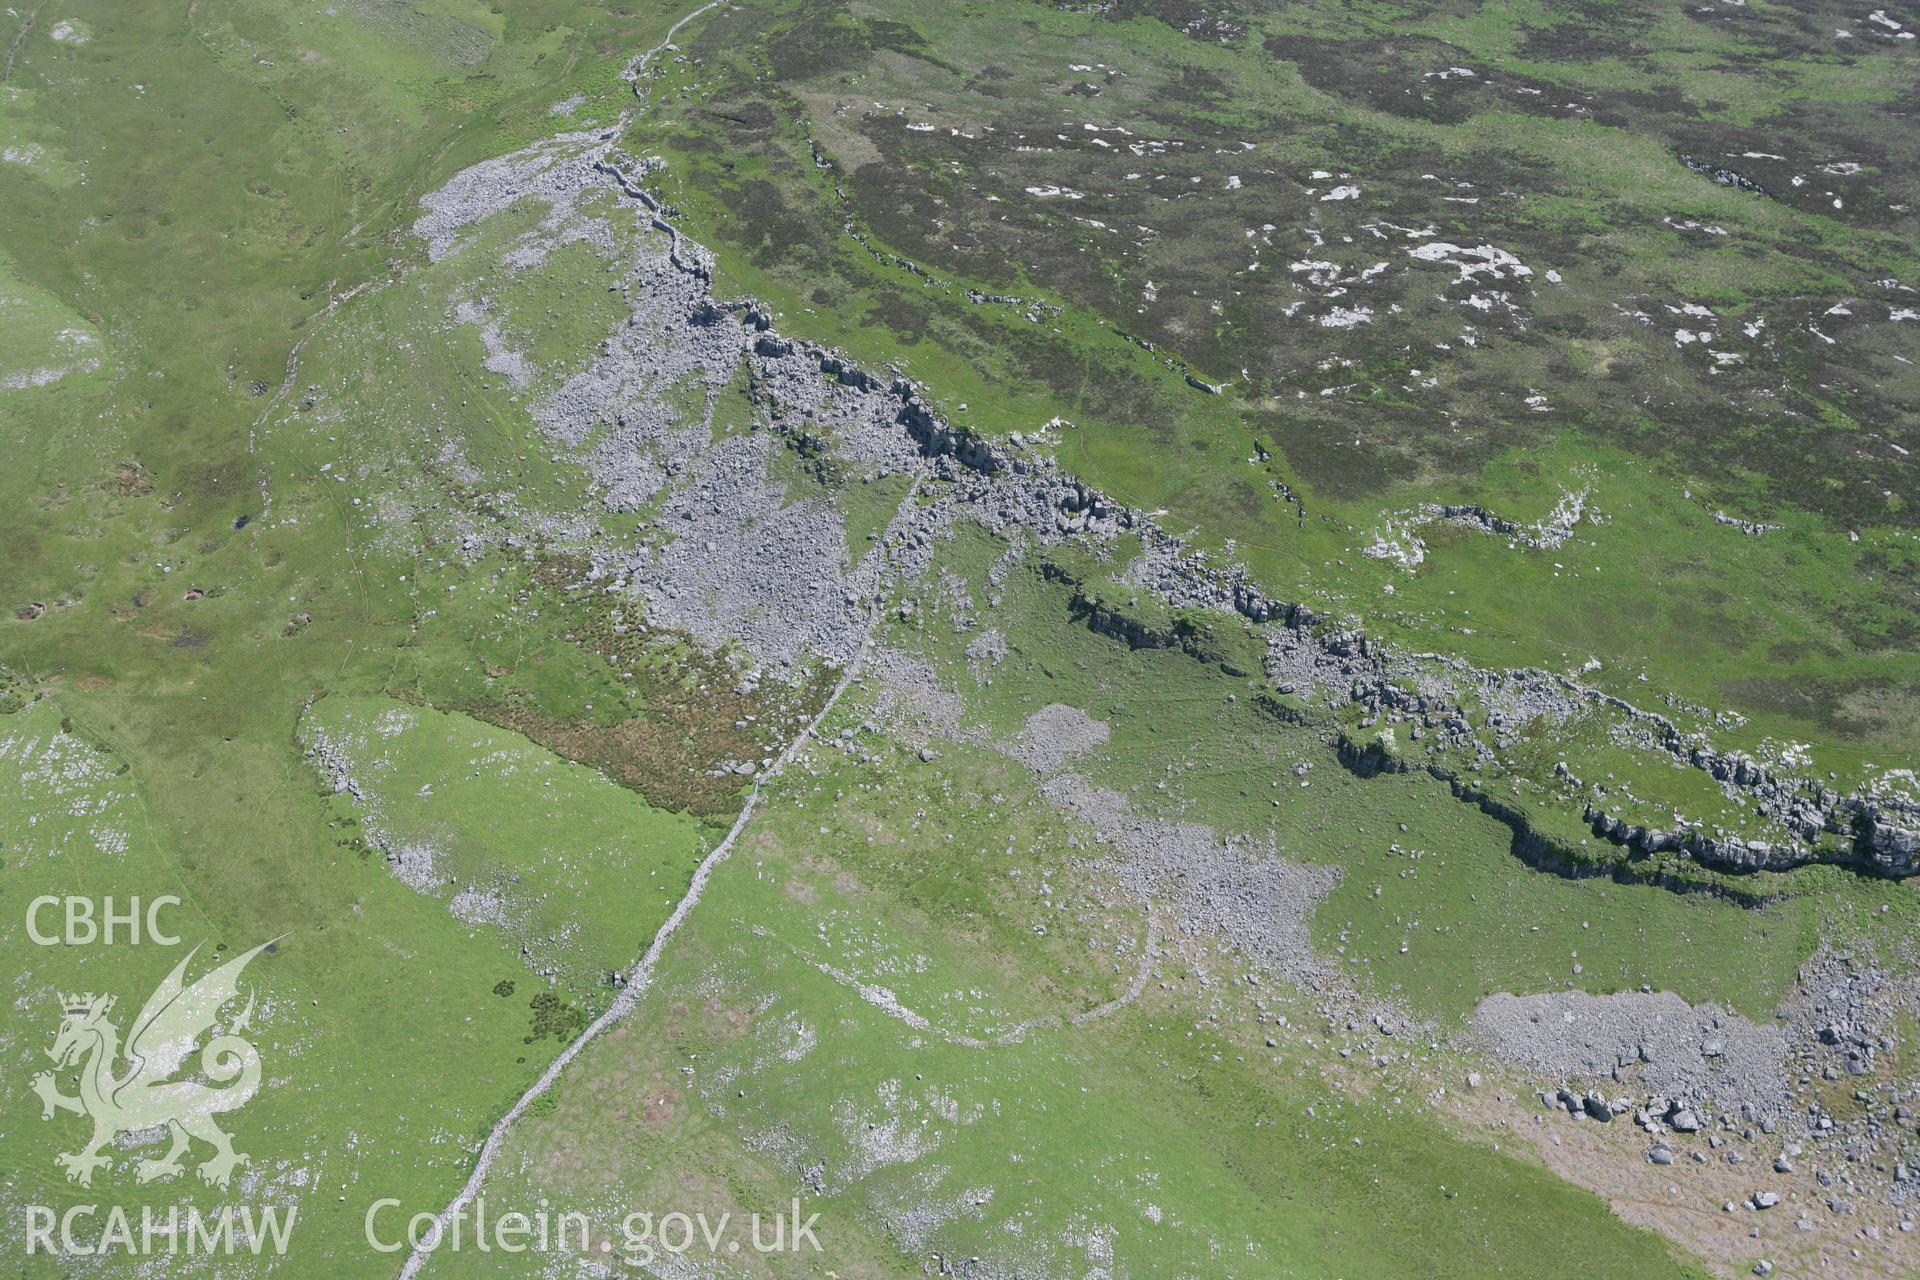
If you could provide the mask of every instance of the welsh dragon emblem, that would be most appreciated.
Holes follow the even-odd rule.
[[[172,1144],[163,1157],[138,1161],[135,1178],[142,1184],[179,1175],[192,1138],[213,1146],[214,1154],[196,1167],[202,1182],[225,1189],[235,1168],[248,1162],[214,1118],[241,1108],[258,1093],[262,1066],[258,1050],[243,1036],[255,1008],[251,991],[242,1011],[206,1043],[199,1059],[200,1074],[210,1081],[169,1079],[181,1070],[203,1034],[213,1029],[223,1006],[236,998],[241,971],[268,943],[262,943],[183,987],[182,976],[198,947],[180,961],[147,1000],[133,1022],[124,1049],[125,1069],[116,1068],[123,1053],[118,1026],[109,1019],[115,998],[90,993],[63,998],[63,1016],[49,1056],[60,1071],[79,1064],[77,1098],[60,1094],[54,1071],[42,1071],[31,1084],[43,1102],[43,1120],[62,1110],[92,1118],[93,1136],[80,1152],[55,1156],[69,1181],[88,1186],[96,1169],[111,1160],[101,1150],[122,1133],[154,1130],[149,1142],[167,1135]]]

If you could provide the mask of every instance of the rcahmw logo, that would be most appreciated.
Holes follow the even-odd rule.
[[[69,1182],[91,1187],[96,1172],[112,1160],[103,1150],[126,1134],[134,1147],[169,1140],[165,1153],[136,1161],[133,1176],[141,1184],[178,1178],[196,1141],[213,1150],[194,1167],[201,1183],[224,1190],[238,1167],[249,1163],[216,1119],[246,1105],[259,1092],[262,1070],[259,1050],[245,1037],[257,1003],[251,990],[241,1010],[222,1025],[222,1010],[238,998],[241,973],[270,942],[232,958],[188,985],[181,980],[198,947],[181,960],[152,993],[129,1024],[123,1044],[113,996],[90,993],[63,997],[61,1020],[48,1055],[56,1069],[36,1074],[31,1085],[43,1103],[43,1120],[65,1111],[92,1121],[92,1134],[79,1150],[54,1156]],[[258,1251],[270,1241],[280,1253],[293,1225],[296,1208],[225,1207],[211,1217],[191,1208],[158,1218],[148,1209],[135,1216],[118,1206],[79,1205],[58,1216],[47,1206],[27,1206],[28,1251],[55,1250],[56,1227],[61,1251],[81,1255],[114,1250],[176,1252]],[[197,1045],[208,1035],[192,1078],[178,1079]],[[79,1234],[85,1224],[101,1222],[100,1236],[90,1243]],[[67,1073],[77,1092],[65,1094],[58,1073]]]
[[[298,1206],[224,1206],[211,1215],[203,1215],[197,1207],[170,1206],[163,1212],[151,1206],[140,1208],[137,1218],[122,1206],[75,1205],[59,1215],[49,1206],[33,1205],[26,1208],[26,1252],[78,1257],[100,1255],[226,1255],[240,1252],[286,1254]]]
[[[116,998],[91,993],[63,998],[63,1017],[48,1055],[59,1070],[79,1065],[77,1097],[60,1093],[54,1070],[38,1073],[31,1085],[43,1101],[43,1120],[63,1110],[92,1119],[93,1136],[80,1151],[54,1157],[70,1181],[88,1187],[96,1170],[110,1161],[101,1149],[122,1133],[153,1130],[172,1138],[164,1157],[139,1161],[134,1174],[140,1183],[176,1178],[193,1138],[214,1147],[213,1155],[196,1167],[202,1182],[224,1189],[236,1167],[249,1159],[236,1151],[214,1117],[243,1107],[260,1089],[261,1063],[257,1049],[243,1037],[255,1006],[252,993],[238,1016],[207,1043],[200,1057],[200,1072],[216,1084],[169,1079],[180,1070],[203,1033],[213,1029],[222,1008],[237,996],[238,978],[249,962],[269,944],[260,944],[183,988],[181,977],[198,946],[179,962],[139,1010],[125,1043],[125,1071],[116,1069],[123,1052],[118,1025],[109,1017]]]

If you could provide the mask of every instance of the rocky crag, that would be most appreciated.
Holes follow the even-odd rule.
[[[1210,563],[1148,517],[1075,478],[1023,436],[995,443],[952,424],[899,372],[867,370],[837,351],[778,334],[763,304],[713,299],[709,255],[681,234],[643,184],[646,164],[618,156],[610,137],[571,136],[470,171],[439,197],[419,226],[436,257],[450,251],[463,225],[528,195],[554,205],[541,230],[549,242],[600,234],[582,199],[595,191],[632,202],[667,243],[662,251],[627,251],[609,281],[633,311],[592,362],[537,409],[542,428],[556,444],[582,452],[609,510],[651,513],[638,546],[601,548],[593,571],[613,588],[645,596],[649,617],[717,647],[733,642],[757,665],[843,664],[858,641],[864,610],[878,588],[879,547],[848,555],[842,519],[825,502],[791,502],[768,472],[777,443],[826,447],[865,484],[906,473],[931,482],[900,562],[908,571],[931,560],[931,543],[956,518],[1044,542],[1129,535],[1141,546],[1125,578],[1174,606],[1240,616],[1267,644],[1266,673],[1279,693],[1372,724],[1399,725],[1432,756],[1461,762],[1436,768],[1463,801],[1502,806],[1472,774],[1497,762],[1525,726],[1607,716],[1615,739],[1703,773],[1755,818],[1760,830],[1736,831],[1632,822],[1608,812],[1609,794],[1560,770],[1559,783],[1597,837],[1633,854],[1677,853],[1713,870],[1747,873],[1829,861],[1896,878],[1920,870],[1920,790],[1903,774],[1849,794],[1714,747],[1704,734],[1569,676],[1537,668],[1486,670],[1445,654],[1401,651],[1303,602],[1274,600],[1237,566]],[[695,379],[713,393],[743,373],[765,420],[746,433],[714,440],[711,418],[670,409],[666,390]],[[1576,493],[1536,530],[1470,508],[1420,513],[1547,545],[1585,510]],[[1591,856],[1547,847],[1535,863],[1585,864]]]

